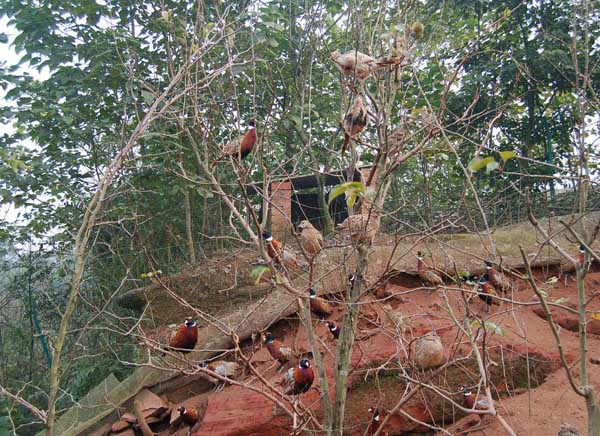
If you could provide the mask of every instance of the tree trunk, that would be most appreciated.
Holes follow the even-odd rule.
[[[189,262],[192,264],[196,264],[196,258],[195,245],[193,235],[193,229],[191,208],[190,195],[188,187],[184,187],[184,201],[185,221],[187,241],[189,258]]]
[[[330,213],[329,209],[329,205],[326,198],[324,182],[322,173],[316,174],[316,178],[318,185],[318,198],[319,206],[321,210],[321,214],[322,232],[324,237],[326,237],[333,233],[334,221]]]
[[[586,402],[588,418],[588,436],[600,436],[600,405],[596,402],[593,393],[591,391],[586,399]]]
[[[333,414],[333,435],[342,435],[344,427],[345,405],[347,394],[348,378],[353,349],[354,339],[354,334],[360,309],[360,305],[356,304],[361,293],[362,284],[361,277],[365,277],[368,264],[368,245],[363,244],[357,247],[358,254],[357,275],[358,279],[356,280],[354,285],[348,292],[346,300],[347,308],[342,321],[341,326],[340,336],[337,342],[336,353],[335,378],[336,383],[335,392],[335,400]]]

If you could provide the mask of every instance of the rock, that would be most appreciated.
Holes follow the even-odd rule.
[[[400,335],[407,331],[410,327],[410,319],[406,317],[399,311],[395,312],[392,312],[388,314],[390,320],[393,327],[399,335]]]
[[[561,309],[553,309],[550,310],[552,318],[556,324],[567,330],[578,333],[579,329],[579,321],[576,315]],[[593,319],[589,319],[586,328],[587,333],[596,335],[600,335],[600,320]],[[544,310],[540,305],[535,307],[531,310],[542,319],[547,320],[546,314]]]
[[[479,415],[475,414],[470,414],[465,416],[446,428],[446,432],[438,432],[433,436],[439,436],[446,435],[449,433],[454,435],[463,434],[467,433],[469,429],[479,425],[481,423],[481,419]]]
[[[211,396],[202,425],[193,435],[198,436],[215,436],[260,434],[264,436],[279,435],[282,428],[289,429],[291,421],[283,414],[277,414],[273,403],[261,394],[237,386],[233,386],[218,394]],[[306,405],[319,400],[319,394],[313,389],[302,395],[302,400]]]
[[[148,389],[143,389],[134,399],[140,403],[141,408],[144,418],[148,419],[147,418],[160,415],[169,409],[168,405],[158,396],[153,393]]]
[[[440,338],[435,333],[431,333],[420,338],[415,342],[414,349],[414,361],[415,365],[424,369],[437,367],[442,365],[446,362],[446,358],[443,345]]]
[[[137,421],[136,417],[131,413],[127,412],[122,415],[121,414],[121,419],[130,423],[136,423]]]
[[[105,436],[109,435],[110,432],[111,434],[111,427],[112,427],[110,423],[107,423],[97,429],[88,435],[89,436]]]
[[[127,430],[117,433],[112,433],[112,436],[136,436],[134,431],[131,429],[127,429]]]
[[[110,429],[112,433],[118,433],[130,427],[131,423],[124,420],[120,420],[114,423],[113,423]]]

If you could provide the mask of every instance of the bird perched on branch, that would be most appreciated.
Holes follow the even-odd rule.
[[[483,274],[478,283],[479,285],[478,293],[478,297],[486,304],[486,309],[487,311],[491,310],[491,305],[500,305],[500,300],[494,297],[498,296],[494,288],[489,281],[487,274]]]
[[[327,324],[327,326],[332,335],[335,340],[339,339],[340,329],[336,324],[337,323],[328,321]]]
[[[417,260],[417,267],[418,275],[425,284],[429,286],[434,286],[436,287],[445,285],[442,279],[435,271],[430,269],[424,260],[424,255],[420,250],[417,253],[418,262]]]
[[[299,395],[308,391],[312,385],[314,378],[314,372],[308,360],[306,359],[301,359],[298,366],[289,369],[284,378],[285,392],[286,395]]]
[[[387,66],[399,64],[401,59],[397,57],[376,59],[357,50],[352,50],[342,54],[337,50],[331,53],[331,57],[339,71],[343,74],[354,77],[362,82],[367,79],[370,74],[377,69]]]
[[[337,226],[342,232],[349,234],[353,242],[372,242],[379,229],[380,223],[380,217],[379,213],[373,213],[357,214],[350,216]]]
[[[378,408],[369,408],[368,410],[371,414],[371,418],[368,429],[367,435],[372,436],[379,430],[382,424],[383,420],[385,420],[385,416],[381,414]],[[386,435],[388,434],[385,430],[380,434]]]
[[[196,323],[193,318],[190,317],[185,319],[184,323],[179,326],[169,342],[169,350],[185,353],[189,352],[194,349],[198,339],[198,328]]]
[[[496,270],[493,266],[491,262],[487,261],[485,262],[486,268],[486,272],[488,279],[490,283],[493,287],[502,291],[508,291],[512,289],[513,285],[511,281],[502,273]]]
[[[266,231],[263,231],[262,235],[266,245],[267,252],[270,258],[274,260],[274,261],[283,265],[288,269],[293,270],[297,270],[301,267],[300,263],[294,254],[290,251],[285,249],[280,241],[274,239],[270,232]]]
[[[255,145],[257,137],[255,126],[255,120],[251,119],[248,124],[249,124],[248,129],[245,133],[230,141],[223,147],[220,156],[212,162],[211,169],[215,167],[217,163],[228,157],[233,157],[243,159],[249,154],[251,153]]]
[[[232,379],[239,375],[240,369],[240,365],[235,362],[220,360],[208,363],[204,362],[199,363],[199,367],[211,371],[220,376],[225,377]],[[225,386],[225,382],[219,379],[213,377],[207,376],[207,380],[216,385],[215,386],[214,392],[219,392],[223,390]]]
[[[300,231],[299,238],[300,243],[303,249],[308,255],[313,257],[319,253],[322,249],[324,245],[324,240],[322,234],[307,220],[302,220],[298,225],[298,230]]]
[[[282,344],[278,341],[276,341],[271,333],[267,332],[265,339],[266,347],[270,354],[273,359],[278,361],[282,367],[285,364],[295,356],[295,354],[291,348],[287,347],[282,347]]]
[[[424,128],[430,137],[436,136],[441,131],[441,127],[438,119],[436,115],[433,111],[429,110],[430,109],[426,107],[421,110],[421,120]]]
[[[355,140],[355,137],[365,129],[368,123],[368,115],[367,108],[365,104],[365,99],[361,94],[355,96],[354,100],[352,105],[345,115],[342,124],[344,132],[344,140],[341,151],[341,156],[343,157],[346,149],[352,140]]]
[[[331,304],[322,299],[317,296],[315,291],[311,288],[309,291],[310,308],[313,313],[320,317],[326,317],[332,314],[333,310]]]

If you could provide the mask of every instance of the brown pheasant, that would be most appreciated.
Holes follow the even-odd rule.
[[[346,149],[352,140],[355,140],[356,136],[364,130],[368,123],[368,114],[364,97],[359,94],[354,99],[353,104],[346,114],[343,121],[342,125],[344,132],[344,142],[341,151],[341,156],[343,157]]]
[[[342,54],[338,51],[331,52],[331,57],[339,71],[343,74],[354,77],[362,82],[367,79],[372,72],[378,69],[386,66],[399,64],[401,60],[397,57],[376,59],[357,50],[352,50]]]
[[[300,232],[299,237],[299,241],[303,249],[308,255],[313,257],[319,253],[324,246],[324,242],[323,237],[319,231],[307,220],[302,220],[298,225],[298,229]]]
[[[444,285],[442,278],[434,271],[428,268],[428,267],[424,260],[424,255],[419,251],[417,254],[418,259],[417,266],[418,274],[425,284],[429,286],[435,286],[435,287]]]
[[[372,242],[379,229],[380,223],[380,215],[377,213],[356,214],[349,217],[337,226],[343,232],[349,233],[349,234],[353,242]]]

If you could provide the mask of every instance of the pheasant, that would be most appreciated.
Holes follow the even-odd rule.
[[[332,335],[335,340],[339,339],[340,330],[338,326],[337,326],[335,322],[327,322],[327,326]]]
[[[289,369],[284,378],[285,392],[286,395],[299,395],[308,391],[312,385],[314,378],[314,372],[308,360],[306,359],[301,359],[298,366]]]
[[[576,265],[571,262],[563,261],[560,265],[561,273],[567,273],[571,274],[576,272]],[[583,267],[585,260],[585,247],[582,245],[580,245],[576,258],[578,265],[581,269]]]
[[[200,421],[201,417],[197,409],[193,407],[186,407],[182,405],[177,410],[184,424],[189,427],[188,434],[190,433],[192,428]]]
[[[493,287],[502,291],[507,291],[511,290],[513,286],[511,281],[503,274],[494,268],[491,262],[487,261],[485,262],[486,268],[486,273],[490,283]]]
[[[290,251],[285,249],[280,241],[274,239],[270,232],[266,231],[263,231],[262,236],[267,245],[266,247],[269,257],[274,260],[274,261],[283,265],[288,269],[293,270],[297,270],[301,267],[300,263],[294,254]]]
[[[295,355],[292,349],[288,347],[282,347],[282,344],[278,341],[276,341],[271,333],[267,332],[265,339],[266,346],[272,358],[280,363],[281,367],[282,366],[287,363]]]
[[[378,69],[386,66],[398,64],[401,60],[397,57],[376,59],[357,50],[352,50],[342,54],[338,51],[331,52],[331,57],[341,73],[347,75],[354,77],[362,82],[367,79],[372,72]]]
[[[184,323],[179,326],[173,336],[170,340],[168,349],[174,351],[185,353],[189,352],[194,349],[198,339],[198,328],[196,322],[191,318],[186,318]]]
[[[417,254],[418,259],[417,264],[418,275],[423,281],[426,285],[438,287],[444,285],[442,278],[434,271],[428,268],[425,262],[423,253],[419,251]]]
[[[372,242],[379,229],[380,223],[380,215],[376,213],[365,214],[357,214],[347,217],[342,223],[338,224],[338,228],[343,232],[349,233],[353,242]]]
[[[248,131],[227,143],[222,149],[220,156],[212,162],[211,169],[215,167],[217,163],[223,160],[227,157],[233,157],[243,159],[249,154],[251,153],[255,145],[257,137],[255,126],[255,120],[251,119],[249,122]]]
[[[483,398],[478,400],[472,390],[466,386],[459,386],[459,390],[463,393],[463,403],[466,408],[477,410],[486,410],[490,408],[490,406],[486,398]]]
[[[218,375],[232,379],[236,377],[239,373],[240,369],[240,365],[235,362],[220,360],[208,363],[204,362],[200,363],[199,367],[213,372]],[[219,379],[213,377],[207,376],[208,381],[215,384],[214,392],[219,392],[223,390],[225,386],[225,382]]]
[[[369,408],[367,411],[371,413],[371,420],[369,424],[367,435],[372,436],[380,429],[382,423],[385,419],[385,416],[382,416],[378,408]],[[389,434],[385,431],[379,434],[385,435]]]
[[[368,114],[363,95],[357,95],[354,99],[353,104],[346,114],[343,121],[342,125],[344,132],[344,140],[341,151],[341,156],[343,157],[346,149],[352,140],[355,140],[355,137],[365,129],[368,123]]]
[[[481,291],[478,290],[478,296],[486,305],[486,311],[490,311],[492,305],[500,305],[500,300],[497,299],[497,294],[494,288],[489,281],[487,274],[483,274],[479,281],[479,287]]]
[[[310,303],[310,308],[313,313],[320,317],[327,317],[333,313],[333,307],[329,303],[322,299],[316,296],[316,292],[311,288],[309,291],[310,299],[309,297]]]
[[[563,423],[562,423],[559,431],[558,436],[581,436],[581,435],[575,427],[569,424]]]
[[[323,237],[319,231],[307,220],[302,220],[298,225],[298,230],[300,231],[299,238],[300,243],[304,251],[309,255],[314,257],[321,251],[324,245],[324,241]]]

